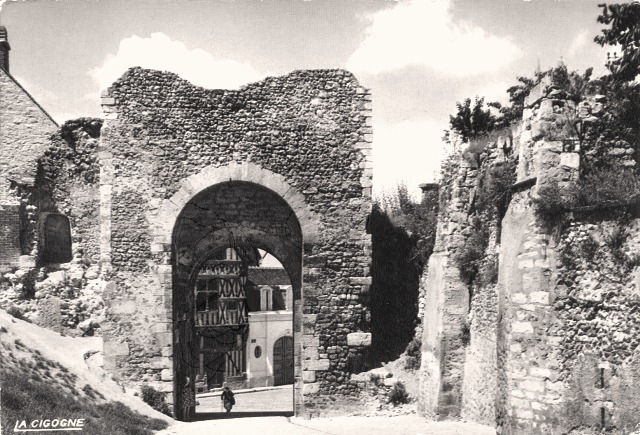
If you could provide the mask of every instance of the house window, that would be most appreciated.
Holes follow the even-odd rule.
[[[48,214],[44,223],[44,246],[42,254],[42,260],[45,264],[70,262],[72,259],[72,243],[69,219],[65,216],[60,214]]]

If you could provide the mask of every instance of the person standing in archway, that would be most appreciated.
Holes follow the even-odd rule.
[[[190,376],[185,378],[185,384],[183,388],[182,393],[179,397],[180,404],[182,408],[183,417],[184,421],[192,421],[194,417],[196,401],[195,396],[195,388],[191,384]]]
[[[227,413],[229,413],[234,405],[235,405],[235,401],[234,394],[228,386],[227,383],[223,383],[223,390],[221,396],[221,400],[223,401],[223,405]]]

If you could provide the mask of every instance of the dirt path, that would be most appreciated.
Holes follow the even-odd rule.
[[[379,434],[410,435],[495,435],[495,429],[473,423],[451,422],[430,422],[418,416],[400,416],[398,417],[340,417],[305,420],[298,418],[274,417],[233,418],[189,423],[177,422],[165,430],[157,433],[157,435],[191,435],[229,433],[271,435],[362,435]]]

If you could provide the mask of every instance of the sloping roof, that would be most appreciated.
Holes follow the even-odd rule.
[[[23,92],[41,111],[57,128],[59,125],[53,118],[37,101],[9,72],[4,69],[5,68],[0,67],[0,70],[16,85],[20,88]]]
[[[283,285],[281,286],[291,285],[289,277],[284,268],[249,267],[247,279],[255,285]]]

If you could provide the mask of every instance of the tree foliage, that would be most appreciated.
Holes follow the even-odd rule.
[[[456,102],[457,111],[455,115],[450,115],[450,129],[461,135],[463,142],[467,143],[470,139],[474,139],[493,130],[496,124],[496,118],[487,107],[485,109],[484,97],[476,97],[473,106],[469,97],[462,102]],[[445,137],[448,137],[448,131],[445,131]]]
[[[411,197],[406,184],[400,183],[394,190],[383,193],[381,200],[377,201],[377,205],[390,219],[393,224],[407,231],[415,243],[411,256],[410,261],[415,262],[418,268],[422,269],[426,264],[433,250],[435,241],[438,207],[438,194],[437,190],[423,195],[421,202],[415,202]]]
[[[602,31],[602,35],[598,35],[593,39],[601,46],[609,45],[614,47],[618,46],[621,54],[610,60],[607,65],[612,74],[620,80],[631,81],[640,73],[640,1],[631,3],[619,4],[601,4],[602,12],[597,18],[597,22],[610,26]]]
[[[517,83],[506,90],[509,95],[509,103],[504,105],[498,102],[490,102],[485,104],[484,97],[476,96],[473,105],[470,98],[456,104],[457,110],[455,115],[450,115],[449,129],[459,134],[465,143],[511,124],[521,119],[524,111],[524,103],[531,90],[543,80],[543,78],[548,77],[550,85],[564,93],[564,97],[577,103],[582,100],[590,85],[593,68],[589,68],[583,73],[576,71],[569,71],[564,63],[560,62],[557,66],[546,71],[536,71],[532,77],[521,76],[517,77]],[[449,142],[449,131],[445,131],[444,141]],[[491,112],[490,108],[496,109],[496,116]]]

